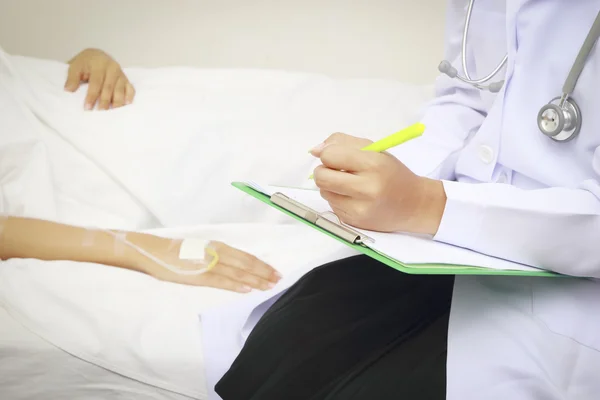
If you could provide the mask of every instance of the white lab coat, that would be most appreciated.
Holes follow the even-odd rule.
[[[440,229],[434,239],[491,255],[560,272],[577,278],[460,277],[456,279],[449,331],[448,376],[448,400],[488,399],[511,400],[600,399],[600,280],[600,216],[600,49],[594,47],[573,95],[582,110],[583,126],[579,137],[568,143],[555,143],[539,131],[536,120],[539,108],[561,93],[562,86],[600,7],[598,0],[480,0],[475,2],[468,44],[468,59],[471,74],[479,77],[492,71],[508,51],[508,63],[497,79],[505,77],[506,83],[498,95],[483,92],[444,76],[437,79],[437,99],[426,109],[423,121],[428,128],[424,136],[397,148],[392,152],[419,174],[444,180],[448,201]],[[209,383],[218,379],[238,352],[248,332],[273,299],[257,308],[270,295],[260,294],[248,299],[245,306],[204,315]],[[450,0],[448,6],[448,22],[446,56],[461,73],[460,48],[467,0]],[[209,348],[216,344],[207,340],[216,340],[220,343],[212,354]]]

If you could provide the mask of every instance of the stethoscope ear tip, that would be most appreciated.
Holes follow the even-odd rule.
[[[456,78],[457,76],[457,71],[448,60],[444,60],[442,61],[441,61],[438,67],[439,72],[445,74],[451,78]]]

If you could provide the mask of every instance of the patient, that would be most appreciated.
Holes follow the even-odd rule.
[[[184,284],[213,287],[243,293],[249,292],[253,289],[267,290],[273,287],[281,278],[280,274],[270,266],[249,254],[218,242],[211,242],[211,248],[219,255],[219,261],[216,266],[206,273],[193,275],[183,275],[172,272],[136,251],[123,245],[124,251],[115,252],[116,238],[105,232],[97,231],[93,234],[94,241],[83,247],[82,243],[90,239],[90,231],[83,228],[39,220],[20,218],[9,218],[4,221],[4,230],[0,230],[0,259],[17,258],[33,258],[45,260],[68,260],[101,264],[138,271],[162,280]],[[68,61],[69,68],[64,90],[75,92],[83,82],[87,82],[88,86],[84,106],[85,110],[107,110],[131,104],[135,96],[135,90],[120,66],[110,55],[98,49],[85,49]],[[140,247],[162,261],[183,269],[197,269],[198,265],[190,261],[180,260],[178,256],[181,242],[152,235],[133,232],[126,232],[127,240]],[[0,228],[3,224],[0,217]]]
[[[266,290],[272,288],[282,277],[272,267],[246,253],[219,242],[211,242],[210,247],[218,256],[218,263],[208,271],[202,274],[184,275],[172,272],[160,264],[166,264],[184,270],[196,270],[203,266],[191,260],[179,260],[179,252],[182,241],[142,233],[93,230],[37,219],[0,216],[0,260],[6,260],[12,258],[28,258],[44,260],[66,260],[102,264],[141,272],[161,280],[190,285],[213,287],[246,294],[253,289]],[[121,242],[125,239],[151,256],[150,257]]]

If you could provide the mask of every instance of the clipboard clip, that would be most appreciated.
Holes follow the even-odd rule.
[[[271,202],[309,222],[340,238],[354,244],[361,244],[374,243],[373,239],[359,232],[340,221],[339,217],[330,211],[324,213],[320,213],[302,204],[279,192],[277,192],[271,195]]]

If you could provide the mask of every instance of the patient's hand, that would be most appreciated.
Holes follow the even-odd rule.
[[[135,90],[122,70],[119,64],[111,57],[103,51],[95,49],[86,49],[79,53],[68,62],[69,66],[68,75],[65,86],[65,90],[73,92],[77,90],[82,82],[88,82],[89,84],[84,106],[86,110],[92,110],[97,102],[97,109],[102,110],[108,110],[110,107],[115,108],[123,106],[131,103],[135,95]]]
[[[52,261],[67,260],[85,263],[93,263],[138,271],[162,280],[189,285],[214,287],[244,293],[253,289],[267,290],[280,280],[281,276],[270,266],[249,254],[236,249],[219,242],[211,242],[208,261],[212,260],[210,253],[214,251],[219,257],[219,263],[210,270],[201,274],[189,275],[178,274],[160,265],[161,262],[176,269],[198,270],[207,267],[206,262],[199,264],[193,261],[179,259],[182,239],[171,239],[145,233],[91,229],[44,220],[0,215],[0,260],[15,258],[35,259]]]
[[[172,272],[144,257],[137,256],[136,267],[132,268],[146,273],[158,279],[182,284],[213,287],[243,293],[247,293],[253,289],[266,290],[273,288],[277,282],[281,279],[281,275],[271,266],[249,254],[220,242],[211,242],[210,247],[219,255],[219,261],[214,268],[204,273],[196,275],[183,275]],[[179,268],[193,270],[202,267],[202,265],[196,265],[190,261],[178,259],[180,242],[151,235],[131,233],[126,237],[137,245],[142,247],[160,259]]]

